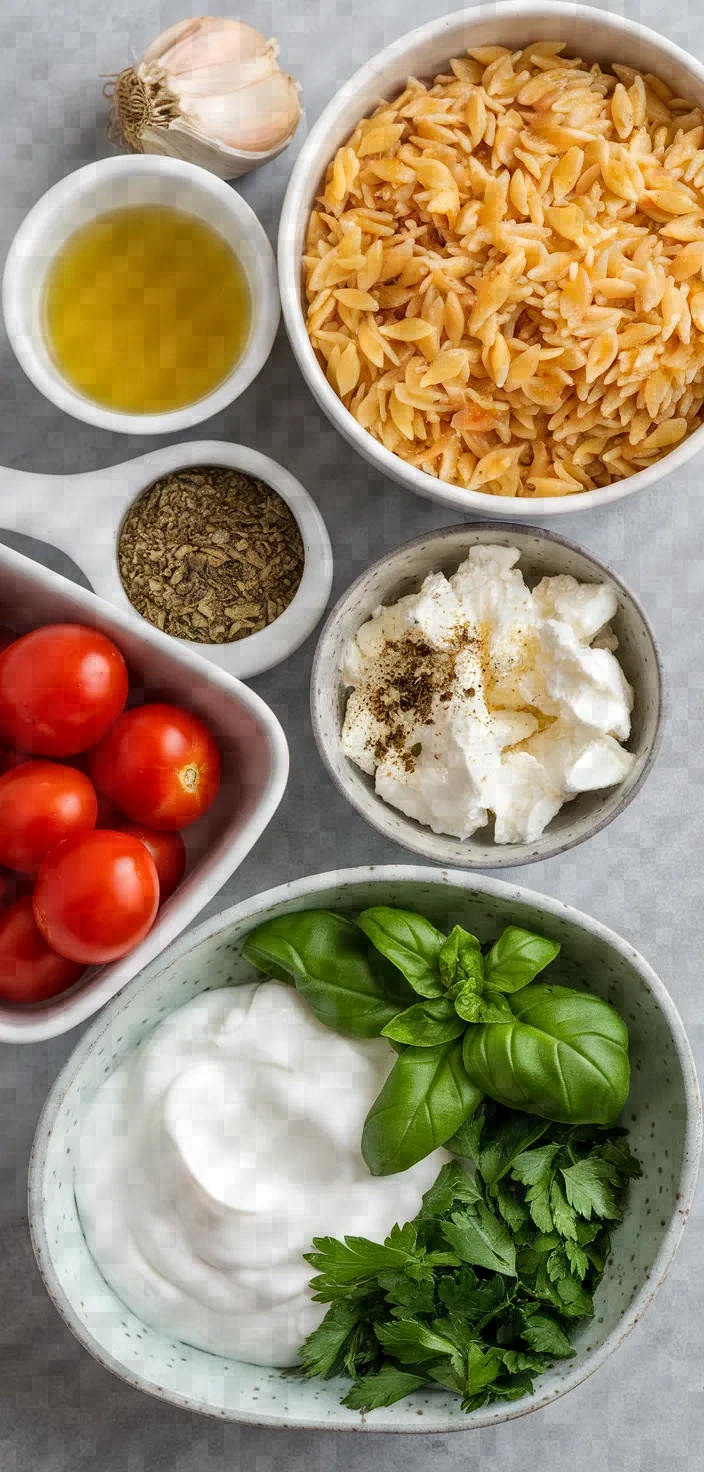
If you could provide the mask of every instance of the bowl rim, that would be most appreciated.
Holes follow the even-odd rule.
[[[359,424],[336,394],[317,359],[307,333],[301,305],[301,263],[294,250],[296,231],[313,173],[322,174],[315,155],[335,123],[339,112],[359,91],[378,78],[383,91],[385,70],[393,61],[461,25],[487,19],[487,8],[475,6],[454,11],[404,34],[370,57],[336,92],[310,130],[293,165],[282,206],[277,247],[279,286],[283,316],[289,341],[303,377],[322,411],[353,448],[382,474],[428,500],[472,514],[510,517],[557,516],[601,508],[640,491],[678,470],[704,447],[704,424],[649,467],[604,488],[556,498],[499,497],[453,485],[411,465],[387,449]],[[667,58],[694,75],[704,91],[704,66],[692,55],[651,28],[595,6],[561,0],[500,0],[492,6],[492,14],[498,19],[506,15],[521,21],[532,13],[556,15],[592,26],[596,21],[613,32],[651,42]]]
[[[554,858],[593,838],[624,812],[639,792],[655,764],[662,742],[669,703],[666,677],[658,640],[649,618],[637,596],[625,581],[588,549],[548,528],[520,523],[482,519],[477,521],[459,523],[420,534],[383,555],[365,569],[345,590],[329,613],[318,638],[312,665],[310,684],[311,721],[318,753],[333,784],[360,816],[381,835],[429,862],[434,861],[423,842],[424,834],[433,832],[388,805],[372,790],[369,794],[371,812],[349,790],[347,781],[334,766],[328,744],[324,737],[318,697],[319,675],[325,644],[335,629],[345,605],[371,574],[379,570],[410,549],[444,541],[450,536],[461,533],[470,539],[475,532],[493,532],[504,537],[512,534],[519,538],[533,536],[586,558],[607,582],[613,583],[635,608],[642,619],[653,652],[656,678],[654,691],[656,711],[654,734],[638,777],[609,814],[595,817],[593,825],[583,836],[560,842],[556,841],[525,857],[516,858],[516,845],[495,845],[496,852],[472,859],[468,848],[468,858],[462,867],[472,872],[488,869],[514,868]],[[400,818],[409,832],[401,837],[396,827],[390,832],[388,824]],[[455,843],[462,842],[447,835],[432,835]],[[533,846],[541,845],[547,828]],[[454,857],[452,866],[457,867],[461,861]],[[420,837],[413,842],[416,828]]]
[[[212,173],[184,160],[148,154],[128,154],[100,159],[72,171],[48,189],[32,206],[22,220],[10,244],[2,279],[2,309],[8,340],[23,371],[38,390],[59,409],[94,427],[135,435],[167,434],[193,427],[228,407],[250,386],[270,356],[280,321],[280,303],[274,252],[263,225],[242,195]],[[252,291],[253,307],[250,334],[246,347],[229,373],[212,391],[191,404],[161,413],[139,414],[110,409],[79,393],[57,369],[55,377],[47,370],[26,327],[27,315],[16,284],[27,260],[36,259],[36,236],[77,197],[87,194],[107,179],[128,176],[149,176],[191,184],[195,193],[213,196],[255,245],[256,284]]]
[[[39,1270],[52,1302],[80,1343],[105,1367],[134,1388],[180,1407],[236,1423],[304,1430],[371,1431],[406,1434],[479,1429],[534,1412],[566,1394],[598,1370],[641,1319],[667,1275],[689,1216],[696,1185],[702,1145],[702,1104],[693,1053],[679,1011],[663,981],[635,947],[602,922],[571,905],[534,890],[485,875],[470,876],[463,870],[407,864],[357,866],[298,878],[246,899],[211,917],[177,939],[124,987],[92,1022],[77,1043],[50,1090],[40,1116],[29,1157],[28,1216],[31,1241]],[[514,902],[533,904],[549,914],[568,921],[612,948],[636,970],[656,1002],[668,1026],[682,1074],[685,1099],[685,1122],[679,1188],[663,1241],[643,1286],[599,1349],[593,1352],[583,1374],[575,1369],[557,1388],[533,1395],[531,1404],[514,1408],[501,1403],[493,1410],[474,1412],[471,1424],[429,1425],[428,1417],[414,1427],[375,1426],[363,1417],[360,1423],[338,1425],[321,1417],[292,1422],[284,1413],[267,1416],[218,1411],[192,1396],[143,1383],[145,1379],[101,1347],[81,1322],[54,1271],[44,1222],[43,1191],[48,1145],[63,1098],[87,1057],[104,1035],[108,1037],[117,1015],[162,967],[196,949],[200,944],[250,916],[253,922],[261,911],[285,901],[308,898],[333,885],[346,886],[372,879],[375,883],[413,881],[441,887],[451,885]]]

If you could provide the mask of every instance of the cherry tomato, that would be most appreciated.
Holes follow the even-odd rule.
[[[45,757],[66,757],[83,751],[98,742],[123,709],[127,698],[128,680],[124,659],[116,645],[100,632],[77,624],[56,624],[43,627],[16,640],[0,657],[0,736],[8,744]]]
[[[32,897],[27,895],[0,912],[0,999],[13,1002],[36,1002],[46,1000],[73,985],[84,972],[84,965],[60,956],[46,943],[35,922]]]
[[[186,827],[209,809],[218,791],[220,778],[220,758],[216,743],[206,725],[188,711],[166,704],[147,704],[142,707],[124,712],[89,757],[89,772],[98,791],[108,797],[120,811],[133,821],[161,831],[174,831]]]
[[[176,889],[184,875],[186,864],[186,851],[180,832],[159,832],[138,824],[125,823],[120,825],[120,831],[132,835],[144,844],[153,858],[159,879],[160,904]]]
[[[63,956],[85,963],[105,963],[126,954],[144,938],[153,923],[159,905],[159,881],[153,859],[144,845],[131,835],[109,830],[94,830],[89,833],[65,839],[48,854],[40,869],[34,893],[34,913],[38,926],[47,942]]]
[[[48,851],[65,838],[94,828],[98,810],[98,800],[93,785],[86,775],[72,767],[44,760],[23,762],[0,778],[0,862],[24,874],[35,875]]]

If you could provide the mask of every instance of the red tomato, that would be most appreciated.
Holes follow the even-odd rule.
[[[84,965],[60,956],[46,943],[35,922],[31,896],[25,896],[0,913],[0,999],[13,1002],[36,1002],[45,1000],[65,990],[76,982],[85,969]]]
[[[180,833],[158,832],[139,824],[120,824],[120,831],[130,834],[141,841],[148,850],[154,861],[159,881],[161,904],[176,889],[184,875],[186,864],[186,850]]]
[[[128,680],[124,659],[116,645],[101,633],[77,624],[56,624],[43,627],[16,640],[0,658],[0,735],[7,744],[44,756],[63,757],[84,751],[99,741],[123,709],[127,698]]]
[[[94,830],[89,833],[66,839],[48,854],[41,867],[34,892],[34,913],[38,926],[48,943],[62,955],[84,963],[105,963],[123,956],[142,940],[153,924],[159,904],[159,882],[154,861],[144,845],[131,835],[109,830]]]
[[[75,768],[43,760],[29,760],[0,777],[0,863],[23,874],[35,875],[48,851],[65,838],[95,828],[98,808],[97,796],[90,779]]]
[[[220,759],[217,745],[206,725],[188,711],[166,704],[149,704],[124,712],[94,751],[89,754],[89,771],[98,791],[110,799],[118,809],[133,821],[161,831],[174,831],[186,827],[209,809],[217,794],[220,780]]]

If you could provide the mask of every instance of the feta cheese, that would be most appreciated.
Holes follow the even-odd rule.
[[[374,612],[343,652],[342,677],[350,689],[341,739],[344,752],[375,781],[376,792],[385,801],[433,831],[464,839],[493,820],[496,843],[533,843],[564,804],[580,793],[623,782],[635,758],[619,744],[629,737],[633,694],[615,655],[617,645],[609,624],[617,609],[616,593],[607,585],[585,585],[566,575],[543,579],[531,593],[517,565],[520,553],[515,547],[475,546],[451,578],[432,572],[418,591]]]

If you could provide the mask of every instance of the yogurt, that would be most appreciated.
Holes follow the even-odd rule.
[[[344,752],[374,780],[377,793],[385,801],[436,832],[466,839],[493,819],[496,843],[533,843],[564,804],[580,793],[623,782],[636,760],[622,745],[629,739],[633,694],[614,652],[618,645],[609,624],[617,609],[616,591],[607,584],[581,584],[570,576],[545,577],[531,592],[517,567],[518,549],[477,545],[452,577],[432,572],[417,592],[376,610],[343,651],[342,679],[350,689],[341,738]]]
[[[402,1175],[372,1178],[359,1152],[364,1119],[396,1059],[385,1039],[351,1040],[323,1027],[293,987],[272,980],[204,992],[168,1017],[99,1089],[83,1121],[75,1175],[76,1200],[87,1243],[99,1269],[122,1301],[152,1328],[207,1351],[268,1366],[295,1365],[299,1344],[322,1320],[327,1306],[314,1303],[308,1286],[312,1270],[303,1258],[316,1236],[362,1235],[382,1241],[393,1225],[413,1218],[447,1155],[438,1150]]]

